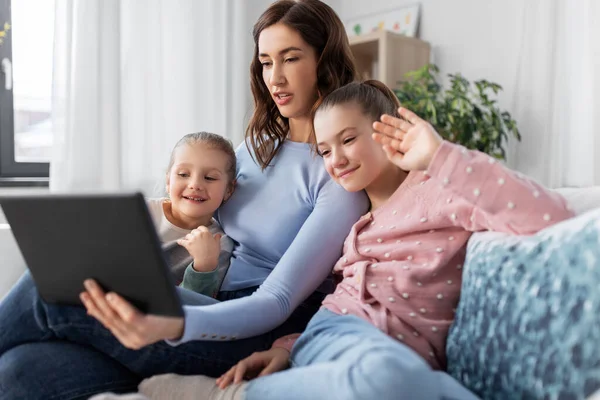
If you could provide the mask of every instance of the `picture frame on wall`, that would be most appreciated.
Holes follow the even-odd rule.
[[[344,21],[348,37],[364,35],[379,30],[385,30],[411,37],[417,37],[420,14],[420,4],[412,4],[414,5],[391,9],[354,18]]]

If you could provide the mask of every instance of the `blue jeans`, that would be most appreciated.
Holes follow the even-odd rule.
[[[87,314],[83,307],[75,307],[52,305],[41,300],[29,273],[25,273],[0,304],[0,400],[21,399],[86,399],[93,394],[109,391],[120,393],[135,391],[141,379],[158,374],[171,372],[184,375],[197,374],[219,376],[241,359],[256,351],[268,349],[276,338],[294,332],[301,332],[320,305],[323,295],[316,292],[296,309],[289,319],[273,331],[255,337],[227,342],[205,341],[194,341],[174,347],[161,341],[138,350],[130,350],[121,345],[108,330]],[[178,289],[183,304],[204,305],[249,295],[257,288],[251,288],[232,292],[221,292],[217,300],[183,289]]]
[[[292,349],[290,370],[285,371],[250,381],[245,393],[244,400],[268,400],[272,399],[301,400],[307,399],[316,400],[355,400],[371,399],[382,400],[472,400],[477,398],[446,373],[434,370],[413,350],[388,336],[369,323],[355,316],[345,315],[338,315],[322,308],[313,318]]]

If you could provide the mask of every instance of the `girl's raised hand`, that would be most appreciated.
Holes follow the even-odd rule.
[[[101,287],[95,281],[90,279],[85,282],[86,291],[80,294],[80,298],[86,308],[88,313],[100,322],[127,348],[136,350],[153,343],[166,339],[178,339],[183,335],[184,323],[184,318],[167,317],[143,314],[122,297],[114,293],[105,294]]]
[[[397,118],[386,114],[381,117],[381,122],[378,121],[373,123],[374,132],[373,139],[382,145],[385,152],[389,160],[403,170],[407,171],[427,169],[432,159],[443,140],[431,125],[406,108],[401,107],[397,110],[403,119]]]

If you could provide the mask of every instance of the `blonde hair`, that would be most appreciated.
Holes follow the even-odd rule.
[[[209,148],[221,151],[228,157],[227,171],[228,179],[228,184],[231,185],[235,179],[236,175],[236,156],[231,141],[218,134],[203,131],[201,132],[191,133],[184,136],[176,143],[171,153],[170,159],[167,170],[167,174],[169,173],[174,163],[175,151],[180,147],[184,145],[193,145],[199,143],[206,144]]]

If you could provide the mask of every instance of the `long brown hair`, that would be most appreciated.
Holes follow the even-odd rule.
[[[331,94],[324,98],[317,108],[316,112],[324,111],[338,105],[353,103],[361,107],[363,114],[370,117],[374,121],[379,120],[382,114],[386,114],[400,118],[398,111],[400,103],[394,92],[383,83],[377,80],[368,80],[364,82],[354,82],[335,90]]]
[[[281,115],[262,77],[262,66],[258,58],[258,43],[261,31],[277,23],[282,23],[297,31],[305,42],[315,49],[318,57],[317,68],[317,91],[319,97],[312,111],[316,108],[322,98],[336,89],[357,79],[359,75],[357,71],[343,24],[337,15],[330,7],[319,0],[281,0],[275,2],[260,16],[253,29],[255,47],[253,59],[250,66],[251,88],[254,100],[254,111],[246,131],[246,144],[251,146],[254,151],[255,159],[263,170],[269,165],[287,136],[289,128],[289,120]]]

